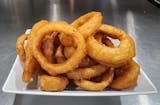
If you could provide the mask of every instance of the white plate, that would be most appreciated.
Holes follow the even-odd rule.
[[[15,61],[7,79],[5,82],[2,90],[5,92],[10,93],[22,94],[39,95],[57,96],[113,96],[130,95],[137,95],[146,94],[157,93],[157,90],[151,81],[147,76],[142,69],[142,67],[140,70],[141,72],[138,79],[137,84],[134,88],[128,89],[122,91],[106,90],[98,92],[94,92],[84,91],[79,88],[70,90],[66,90],[61,92],[48,92],[42,91],[38,89],[36,84],[35,82],[31,82],[29,85],[23,82],[21,78],[23,70],[23,67],[20,61],[19,57],[18,55]],[[29,33],[30,30],[27,30],[26,33]],[[31,89],[28,89],[29,88]]]
[[[121,91],[106,90],[99,92],[92,92],[84,91],[78,88],[79,89],[73,90],[67,90],[60,92],[45,92],[38,89],[37,88],[33,89],[27,89],[27,87],[34,87],[36,86],[35,83],[32,83],[29,85],[23,82],[21,78],[23,70],[23,68],[19,58],[19,56],[18,55],[13,66],[5,83],[3,87],[3,91],[6,92],[10,93],[23,94],[38,95],[42,95],[59,96],[115,96],[128,95],[132,95],[156,93],[157,91],[157,90],[153,84],[147,76],[143,71],[142,68],[138,79],[137,86],[133,87],[135,88],[128,89]]]

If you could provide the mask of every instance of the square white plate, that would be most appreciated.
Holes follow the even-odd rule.
[[[137,86],[133,87],[135,88],[128,89],[121,91],[106,90],[99,92],[92,92],[84,91],[78,88],[79,89],[73,90],[67,90],[60,92],[48,92],[42,91],[38,89],[34,89],[35,85],[35,83],[30,83],[30,85],[27,84],[23,82],[21,78],[23,70],[23,67],[20,61],[19,57],[18,55],[13,66],[11,70],[7,79],[4,84],[3,89],[4,92],[20,94],[40,95],[58,96],[113,96],[130,95],[135,95],[146,94],[157,93],[157,90],[153,84],[147,76],[143,71],[142,68],[138,79]],[[34,88],[32,89],[27,89],[27,87]]]
[[[37,88],[37,84],[34,82],[32,82],[29,84],[24,83],[21,78],[23,70],[23,67],[19,58],[19,56],[18,55],[15,61],[7,79],[4,84],[3,88],[1,89],[5,92],[10,93],[22,94],[39,95],[57,96],[113,96],[130,95],[137,95],[146,94],[157,93],[157,89],[156,88],[151,81],[147,76],[142,69],[141,67],[140,71],[141,71],[137,82],[137,86],[136,86],[133,88],[128,89],[120,91],[108,90],[106,90],[98,92],[94,92],[84,91],[79,88],[75,89],[71,89],[60,92],[49,92],[41,91],[41,90]],[[29,30],[27,30],[26,33],[27,34],[31,31]]]

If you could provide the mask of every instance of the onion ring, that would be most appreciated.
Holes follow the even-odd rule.
[[[22,80],[25,82],[29,82],[33,74],[40,69],[40,67],[38,63],[34,57],[33,54],[32,47],[33,43],[32,42],[34,37],[38,36],[35,34],[37,30],[43,26],[44,25],[48,23],[48,21],[44,20],[40,20],[42,21],[37,22],[32,28],[30,35],[29,34],[28,39],[26,47],[26,59],[24,65],[24,69],[22,77]]]
[[[24,63],[26,59],[26,56],[24,46],[24,42],[27,38],[27,36],[28,35],[24,34],[22,35],[17,39],[16,46],[16,50],[19,56],[21,61]]]
[[[103,24],[100,28],[100,32],[102,32],[113,38],[116,38],[120,40],[120,45],[117,47],[113,47],[105,46],[96,41],[96,40],[93,36],[89,37],[86,43],[87,45],[87,53],[90,57],[94,59],[100,63],[110,66],[114,66],[115,67],[120,66],[124,64],[130,60],[131,58],[135,56],[135,46],[133,40],[122,30],[121,30],[109,25],[105,25]]]
[[[81,64],[80,62],[79,67],[83,67],[84,68],[85,67],[92,66],[98,63],[96,62],[91,58],[88,56],[86,56],[83,60],[82,58]],[[102,34],[96,34],[97,38],[96,36],[96,40],[100,42],[105,44],[106,45],[112,47],[114,47],[114,45],[108,38],[104,38]],[[64,50],[64,52],[65,52],[65,51]]]
[[[61,91],[65,89],[69,82],[67,78],[62,76],[55,76],[57,77],[47,75],[45,74],[40,74],[40,89],[46,91]]]
[[[103,66],[99,64],[100,65],[96,65],[86,68],[88,67],[84,68],[79,68],[73,71],[66,73],[67,77],[71,79],[77,80],[84,79],[89,79],[100,75],[104,73],[108,68],[109,67]]]
[[[56,76],[54,75],[65,73],[73,70],[77,67],[81,60],[85,57],[86,53],[86,48],[85,41],[82,35],[74,28],[64,22],[51,22],[44,26],[40,29],[38,31],[36,34],[38,34],[37,37],[34,38],[34,45],[33,43],[32,47],[34,51],[33,53],[35,57],[38,61],[43,69],[45,70],[51,75]],[[72,36],[75,42],[76,42],[77,48],[74,54],[68,59],[63,63],[59,64],[53,64],[51,63],[45,58],[40,50],[41,42],[44,36],[48,33],[50,33],[51,32],[61,32],[68,35]]]
[[[137,81],[139,73],[140,73],[140,68],[138,64],[133,60],[131,60],[127,66],[120,68],[120,72],[121,71],[123,72],[119,73],[120,74],[116,76],[114,80],[113,80],[109,86],[110,87],[117,90],[121,90],[124,89],[129,88],[135,85]]]
[[[105,89],[111,82],[113,79],[114,72],[114,68],[110,68],[110,69],[106,71],[106,73],[102,76],[102,80],[99,82],[95,82],[87,80],[75,80],[74,83],[78,86],[85,90],[92,91],[101,91]]]
[[[80,17],[74,21],[71,25],[75,28],[82,34],[85,39],[86,39],[90,36],[95,34],[98,30],[101,25],[102,19],[102,14],[99,12],[90,12]],[[74,44],[74,42],[72,38],[71,37],[67,37],[67,35],[63,34],[61,34],[60,37],[59,37],[62,44],[62,45],[67,46],[73,46]]]

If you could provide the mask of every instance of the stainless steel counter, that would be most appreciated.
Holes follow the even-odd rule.
[[[49,0],[0,0],[0,62],[0,86],[1,88],[4,82],[7,77],[16,56],[15,45],[16,39],[20,34],[24,33],[25,29],[30,28],[37,21],[41,19],[46,19],[52,21],[59,20],[63,20],[71,22],[79,16],[87,12],[95,10],[103,12],[103,23],[105,23],[113,25],[123,29],[129,33],[134,39],[136,43],[137,47],[137,54],[136,58],[146,73],[155,85],[160,92],[160,72],[159,68],[160,64],[160,9],[156,7],[151,4],[146,0],[57,0],[53,1]],[[160,94],[146,95],[131,96],[113,97],[49,97],[41,96],[19,95],[9,94],[3,93],[0,89],[0,105],[45,105],[71,105],[75,104],[80,105],[97,105],[101,104],[108,105],[112,104],[113,105],[160,105]]]

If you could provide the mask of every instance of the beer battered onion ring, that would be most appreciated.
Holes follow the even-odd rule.
[[[102,80],[99,82],[95,82],[87,80],[74,80],[74,83],[78,86],[85,90],[92,91],[101,91],[105,89],[111,82],[113,80],[114,72],[114,68],[110,68],[110,69],[106,71],[106,73],[102,76]]]
[[[131,60],[128,65],[123,67],[117,70],[123,71],[121,72],[123,73],[119,73],[119,75],[115,77],[115,78],[111,83],[109,86],[110,87],[117,90],[121,90],[124,89],[129,88],[135,85],[137,81],[139,73],[140,73],[140,68],[138,64],[133,60]]]
[[[135,46],[133,41],[130,36],[127,35],[124,31],[119,29],[112,26],[103,24],[100,28],[99,31],[106,34],[110,37],[115,39],[119,39],[120,41],[120,45],[116,47],[113,47],[105,46],[99,43],[94,37],[94,36],[89,37],[87,41],[86,40],[87,50],[87,54],[92,58],[99,62],[99,63],[104,64],[106,65],[115,67],[120,66],[124,64],[130,60],[131,60],[131,58],[135,56]]]
[[[109,67],[103,66],[99,64],[100,65],[96,65],[89,67],[83,68],[79,68],[73,71],[66,73],[67,77],[71,79],[77,80],[84,79],[89,79],[100,75],[104,73],[108,68]]]
[[[84,39],[86,39],[90,36],[95,34],[98,30],[101,25],[102,19],[102,14],[99,12],[90,12],[82,16],[77,19],[72,23],[70,24],[75,28],[83,35]],[[67,37],[69,36],[65,34],[61,34],[59,37],[60,41],[61,41],[62,45],[67,46],[72,46],[74,45],[74,41],[71,37]]]
[[[85,67],[92,66],[97,64],[97,62],[95,61],[87,55],[83,60],[82,58],[81,64],[80,62],[79,67],[83,67],[84,68]],[[98,40],[99,42],[111,47],[114,47],[114,45],[107,37],[103,37],[102,33],[100,33],[96,34],[97,37],[96,38],[97,42]],[[65,48],[64,51],[65,53]],[[66,52],[67,52],[67,51],[66,50]]]
[[[28,35],[24,34],[22,35],[17,39],[16,46],[16,50],[19,56],[21,61],[24,63],[26,59],[26,56],[24,46],[24,42],[27,38],[27,36]]]
[[[41,90],[48,91],[61,91],[65,89],[69,82],[67,78],[62,76],[55,76],[57,77],[47,75],[45,74],[40,74],[40,86]]]
[[[86,54],[86,48],[85,41],[83,37],[76,29],[69,25],[64,22],[51,22],[47,24],[37,31],[39,32],[35,33],[38,34],[37,37],[34,38],[34,45],[33,43],[32,47],[34,51],[33,53],[35,57],[40,64],[43,69],[45,70],[51,75],[56,76],[54,75],[65,73],[74,70],[85,56]],[[60,64],[54,64],[49,62],[43,55],[40,49],[42,40],[47,33],[51,33],[49,32],[61,32],[68,35],[72,36],[77,46],[77,48],[74,54],[68,59],[64,62]]]
[[[42,20],[33,25],[31,32],[28,36],[26,48],[25,52],[26,56],[26,59],[24,63],[24,69],[22,77],[22,80],[25,82],[29,82],[34,73],[35,73],[40,70],[40,66],[36,59],[34,58],[33,53],[32,47],[33,43],[33,38],[37,36],[35,33],[43,26],[49,22],[45,20]]]

